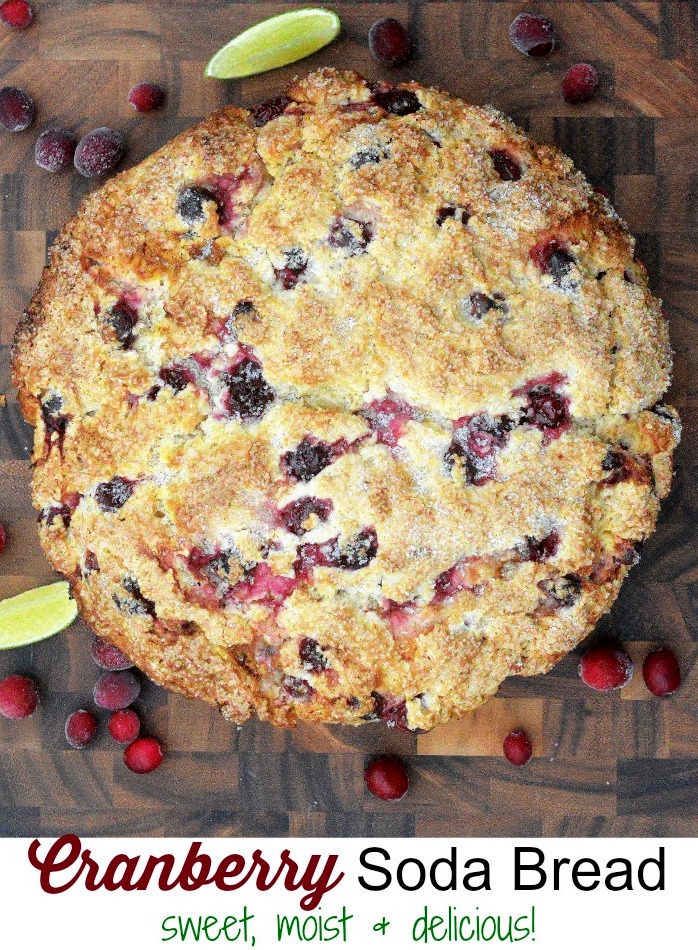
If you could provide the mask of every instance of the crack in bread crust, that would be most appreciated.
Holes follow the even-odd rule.
[[[667,329],[623,223],[560,151],[532,143],[505,116],[415,84],[372,87],[357,74],[325,69],[293,82],[274,119],[258,127],[248,111],[230,107],[217,112],[87,198],[52,247],[50,263],[14,338],[13,377],[25,418],[36,427],[33,486],[42,543],[51,563],[68,577],[84,618],[160,684],[217,705],[238,723],[253,715],[287,726],[300,719],[357,724],[377,718],[400,728],[425,729],[483,703],[507,675],[543,673],[585,636],[613,602],[670,486],[672,453],[681,432],[676,412],[662,403],[672,369]]]

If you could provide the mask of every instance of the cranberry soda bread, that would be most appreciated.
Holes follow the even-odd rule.
[[[406,729],[425,729],[483,703],[507,675],[543,673],[580,641],[611,606],[669,487],[679,417],[661,402],[671,374],[667,329],[623,225],[567,158],[552,147],[535,145],[502,115],[416,84],[371,86],[357,74],[326,69],[308,75],[254,114],[231,107],[216,113],[86,199],[53,246],[50,264],[15,336],[14,375],[25,417],[36,427],[33,492],[43,545],[52,564],[68,577],[84,618],[158,683],[214,704],[237,723],[255,715],[285,726],[303,720],[356,724],[378,718]]]

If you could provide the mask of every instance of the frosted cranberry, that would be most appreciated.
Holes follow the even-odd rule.
[[[168,386],[176,393],[182,392],[191,381],[191,374],[187,371],[180,367],[174,366],[166,366],[160,370],[159,375],[163,382]]]
[[[285,675],[281,681],[281,689],[287,698],[302,702],[306,702],[311,700],[315,694],[315,689],[305,680],[301,678],[288,675]]]
[[[125,350],[131,349],[135,340],[135,328],[139,319],[137,311],[129,304],[125,301],[121,300],[111,307],[107,314],[106,320],[112,328],[115,334],[120,347]]]
[[[37,140],[35,147],[35,160],[37,165],[47,171],[56,172],[63,170],[72,164],[77,142],[75,135],[64,129],[57,128],[44,131]]]
[[[669,648],[661,648],[648,654],[643,662],[643,678],[649,690],[657,697],[664,697],[673,694],[681,684],[681,672],[679,663],[674,653]]]
[[[305,668],[310,672],[319,673],[328,668],[328,661],[317,640],[305,636],[300,642],[299,647],[299,656]]]
[[[62,521],[66,530],[69,528],[72,516],[78,505],[82,496],[77,493],[69,493],[62,504],[48,507],[43,509],[39,517],[39,522],[51,526],[59,517]]]
[[[111,736],[115,741],[121,744],[127,744],[132,742],[138,738],[141,726],[140,719],[136,712],[130,709],[122,709],[114,712],[111,716],[108,723],[108,729]]]
[[[534,380],[513,391],[512,396],[525,396],[526,402],[521,411],[519,423],[536,427],[542,431],[544,444],[559,437],[570,425],[569,398],[557,390],[567,380],[560,374],[554,373],[548,376]]]
[[[486,315],[490,310],[496,306],[495,301],[491,298],[481,292],[472,292],[469,297],[470,315],[475,319],[480,319]]]
[[[367,164],[378,164],[389,156],[386,149],[381,149],[374,147],[361,148],[351,157],[349,162],[352,169],[356,170]]]
[[[376,556],[378,549],[377,532],[372,528],[366,528],[348,541],[338,554],[333,559],[333,566],[348,570],[357,570],[366,567]]]
[[[138,738],[128,746],[124,752],[124,763],[130,771],[139,774],[146,774],[158,768],[163,760],[164,754],[163,748],[159,741],[153,738]]]
[[[5,129],[15,132],[22,131],[29,127],[34,120],[36,113],[36,108],[33,99],[24,91],[16,87],[7,86],[0,89],[0,123]]]
[[[97,665],[103,669],[110,671],[122,671],[130,668],[134,665],[129,658],[117,647],[108,641],[96,636],[94,639],[91,651],[92,658]]]
[[[406,700],[384,695],[377,692],[373,692],[372,696],[374,700],[374,710],[369,718],[375,720],[379,720],[383,722],[390,728],[397,728],[404,732],[412,732],[408,725]]]
[[[407,423],[415,417],[415,412],[412,406],[397,397],[389,396],[383,399],[376,400],[369,404],[361,413],[376,434],[379,443],[393,447],[397,445],[400,439],[406,432]]]
[[[307,258],[300,248],[293,248],[285,253],[285,263],[283,267],[279,268],[274,268],[277,279],[283,289],[288,290],[293,289],[306,272],[308,262]]]
[[[393,68],[403,65],[411,56],[411,46],[408,34],[404,26],[394,18],[389,17],[376,21],[370,28],[368,38],[370,52],[377,61],[383,65]]]
[[[292,501],[280,510],[279,515],[282,525],[291,533],[300,537],[316,526],[317,521],[326,522],[331,513],[333,506],[331,499],[322,499],[311,497],[305,497]]]
[[[544,595],[538,609],[544,615],[553,613],[559,610],[572,607],[577,600],[582,590],[581,580],[574,574],[563,575],[542,580],[537,584],[538,588]]]
[[[130,498],[133,492],[133,483],[129,480],[116,475],[111,481],[99,484],[95,490],[94,497],[101,510],[107,513],[112,513],[122,508]]]
[[[580,677],[585,684],[598,691],[611,691],[624,687],[632,679],[634,668],[630,657],[625,650],[612,644],[601,644],[591,648],[581,657],[578,670]]]
[[[137,579],[129,576],[124,578],[122,583],[125,590],[131,595],[132,599],[128,606],[130,613],[137,614],[143,614],[156,617],[154,602],[143,595],[140,589]]]
[[[579,63],[569,68],[562,82],[562,90],[563,98],[570,104],[577,104],[585,102],[593,97],[599,87],[599,76],[595,67],[587,63]]]
[[[559,533],[554,530],[540,540],[533,538],[527,538],[522,551],[523,559],[537,563],[545,561],[555,556],[559,547],[560,539]]]
[[[333,455],[331,446],[326,443],[316,440],[311,436],[306,436],[295,449],[285,453],[281,458],[281,468],[289,476],[301,482],[308,482],[333,462]]]
[[[398,88],[389,88],[387,89],[375,91],[373,95],[374,101],[381,107],[387,111],[398,116],[404,116],[421,110],[421,104],[418,98],[414,92]]]
[[[456,458],[461,459],[466,484],[481,485],[496,476],[496,452],[506,445],[513,423],[508,416],[492,417],[485,413],[481,413],[474,416],[461,418],[454,423],[454,435],[446,455],[446,462],[452,467]]]
[[[517,181],[521,179],[523,172],[522,168],[509,152],[505,150],[491,150],[489,154],[497,174],[503,181]]]
[[[373,236],[372,229],[369,224],[344,217],[336,217],[332,223],[327,243],[333,248],[345,250],[351,255],[363,253]]]
[[[131,88],[128,94],[128,100],[130,105],[139,113],[148,113],[158,108],[163,104],[165,97],[165,93],[163,88],[157,84],[144,81]]]
[[[554,237],[534,246],[530,251],[530,257],[537,265],[543,274],[552,276],[554,282],[560,284],[567,275],[575,262],[575,258],[564,243]]]
[[[34,712],[39,701],[38,687],[32,679],[18,674],[12,674],[0,682],[0,715],[13,720],[18,720],[26,718]]]
[[[398,758],[384,755],[373,759],[366,767],[364,771],[364,780],[367,790],[376,797],[384,801],[395,801],[401,799],[407,792],[409,783],[407,770],[405,764]]]
[[[137,699],[141,689],[140,681],[129,671],[110,672],[102,674],[95,685],[93,693],[95,704],[101,708],[114,711],[125,708],[130,705]]]
[[[533,13],[524,12],[519,14],[509,26],[509,37],[512,44],[518,51],[528,56],[539,57],[548,55],[555,48],[557,37],[556,31],[552,22],[544,15]]]
[[[31,4],[24,0],[5,0],[0,6],[0,21],[7,26],[13,29],[20,30],[27,28],[33,22],[34,16],[34,10]]]
[[[227,387],[227,394],[226,405],[230,414],[242,421],[248,421],[258,419],[263,415],[269,405],[275,398],[274,390],[267,384],[263,376],[261,365],[251,358],[244,358],[232,370],[224,374],[222,378]]]
[[[86,134],[80,141],[77,146],[74,157],[74,164],[79,173],[86,177],[96,177],[112,170],[121,160],[124,154],[125,144],[122,136],[116,131],[107,127],[100,127]]]
[[[530,759],[532,755],[532,744],[530,738],[524,730],[519,729],[513,731],[505,737],[503,744],[503,751],[506,758],[510,763],[519,767],[525,765]]]
[[[176,203],[175,209],[177,214],[188,224],[193,224],[201,222],[205,220],[207,215],[204,205],[207,202],[212,202],[217,205],[217,201],[215,197],[209,190],[199,186],[190,186],[183,189],[179,194]]]
[[[94,739],[96,735],[98,724],[97,720],[93,713],[82,709],[71,714],[68,718],[65,725],[65,736],[67,741],[73,748],[82,749],[89,745]]]
[[[284,111],[291,101],[286,95],[282,94],[264,102],[253,111],[253,119],[255,127],[261,127],[283,114]]]
[[[7,533],[4,525],[0,524],[0,555],[4,552],[7,542]]]
[[[63,450],[63,445],[68,424],[71,416],[61,413],[64,401],[60,395],[54,394],[41,404],[41,414],[44,425],[44,451],[49,452],[53,444],[57,444],[60,454]]]

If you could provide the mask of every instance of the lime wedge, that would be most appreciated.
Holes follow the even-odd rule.
[[[63,630],[76,619],[78,612],[76,602],[69,597],[69,583],[62,581],[30,590],[16,596],[0,601],[0,649],[7,649],[27,645],[47,638]]]
[[[335,39],[340,29],[340,20],[335,12],[319,8],[288,11],[257,23],[228,42],[210,60],[205,70],[205,76],[221,79],[229,79],[250,76],[287,65],[314,53]]]

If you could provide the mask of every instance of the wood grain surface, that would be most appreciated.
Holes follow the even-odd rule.
[[[388,75],[367,52],[367,30],[375,19],[390,14],[409,22],[418,49],[411,63],[390,75],[439,85],[474,102],[489,102],[511,115],[538,140],[556,143],[611,197],[633,231],[671,325],[677,363],[672,398],[685,423],[673,492],[664,507],[659,527],[599,632],[619,635],[639,662],[653,644],[668,643],[679,653],[686,683],[675,697],[662,701],[651,698],[639,675],[619,694],[598,696],[579,682],[573,654],[546,677],[507,680],[497,697],[472,715],[416,738],[373,725],[360,730],[303,726],[290,733],[256,722],[236,729],[207,707],[146,684],[138,704],[148,728],[168,746],[166,763],[149,777],[130,774],[106,732],[106,715],[97,742],[85,752],[69,749],[62,734],[67,713],[90,703],[96,668],[89,657],[90,634],[82,624],[36,647],[0,653],[0,676],[13,671],[32,673],[42,685],[43,701],[38,713],[22,723],[0,722],[0,834],[181,835],[463,835],[697,835],[698,826],[698,557],[696,553],[698,432],[698,10],[692,0],[539,3],[533,7],[553,17],[563,41],[546,60],[529,60],[515,52],[507,40],[507,25],[525,4],[505,2],[328,3],[343,18],[342,38],[304,63],[244,81],[203,80],[204,63],[235,32],[291,5],[178,0],[115,2],[36,0],[37,21],[25,32],[0,31],[1,83],[23,86],[37,99],[38,121],[24,134],[0,134],[2,193],[0,221],[0,388],[8,397],[0,415],[0,520],[8,526],[10,542],[1,560],[0,597],[16,593],[53,578],[38,544],[28,487],[31,432],[22,421],[9,381],[9,348],[16,320],[39,278],[48,245],[92,183],[74,173],[50,175],[33,164],[33,144],[40,130],[60,123],[82,134],[95,126],[112,125],[129,139],[128,164],[137,162],[182,129],[225,102],[252,105],[274,94],[299,71],[325,64],[356,68],[372,79]],[[381,803],[363,791],[362,770],[366,756],[385,749],[407,756],[413,782],[407,797],[398,805]],[[596,63],[604,79],[600,95],[585,106],[565,106],[558,89],[566,67],[580,59]],[[152,116],[136,116],[127,104],[127,89],[142,78],[160,81],[168,88],[167,106]],[[517,771],[501,757],[501,739],[514,726],[525,726],[534,738],[535,756],[526,768]]]

